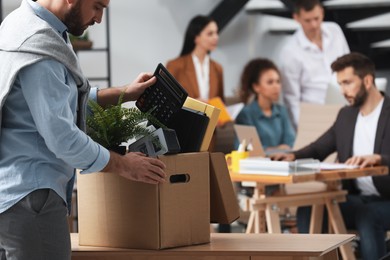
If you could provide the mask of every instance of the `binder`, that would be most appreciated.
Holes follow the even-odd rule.
[[[206,129],[200,149],[200,151],[208,151],[211,140],[215,129],[218,122],[218,120],[221,110],[213,106],[195,99],[193,98],[187,97],[187,98],[183,106],[184,107],[199,111],[205,113],[209,119],[209,122]]]
[[[182,152],[199,152],[210,120],[205,113],[195,110],[183,107],[175,113],[170,120],[167,125],[167,127],[175,130],[180,146]]]

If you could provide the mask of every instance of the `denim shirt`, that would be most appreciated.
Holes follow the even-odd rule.
[[[264,149],[266,149],[269,147],[274,147],[282,144],[286,144],[292,147],[294,143],[295,137],[295,132],[290,121],[286,108],[281,105],[277,104],[272,104],[272,115],[270,116],[265,115],[259,106],[256,99],[253,102],[245,106],[240,112],[236,119],[237,124],[247,125],[251,125],[256,127],[258,133]]]
[[[2,109],[3,118],[0,140],[0,213],[8,209],[24,197],[36,189],[49,188],[54,190],[70,206],[70,200],[76,168],[83,169],[83,173],[97,172],[105,167],[109,159],[109,154],[108,150],[97,144],[76,126],[77,116],[78,93],[76,84],[72,76],[64,65],[55,60],[45,59],[20,70]],[[28,0],[33,9],[38,16],[46,21],[67,41],[66,27],[58,18],[35,2]],[[90,92],[96,99],[96,89]]]

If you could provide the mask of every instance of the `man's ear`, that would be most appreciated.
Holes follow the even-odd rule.
[[[375,81],[373,75],[369,74],[367,75],[363,78],[364,86],[365,84],[367,91],[370,87],[375,86]]]
[[[295,21],[299,22],[299,16],[295,11],[292,16],[292,17]]]

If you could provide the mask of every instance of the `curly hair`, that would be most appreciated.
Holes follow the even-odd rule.
[[[253,83],[258,83],[259,79],[263,72],[271,69],[277,71],[279,74],[279,71],[275,64],[271,60],[262,58],[257,58],[248,62],[245,67],[241,75],[239,94],[240,100],[246,104],[248,100],[252,94],[256,94],[253,88]]]

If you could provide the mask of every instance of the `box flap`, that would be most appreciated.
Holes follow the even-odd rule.
[[[224,153],[211,153],[210,156],[210,217],[211,223],[229,224],[239,218],[239,209],[238,200],[235,192],[233,186],[227,166]]]

